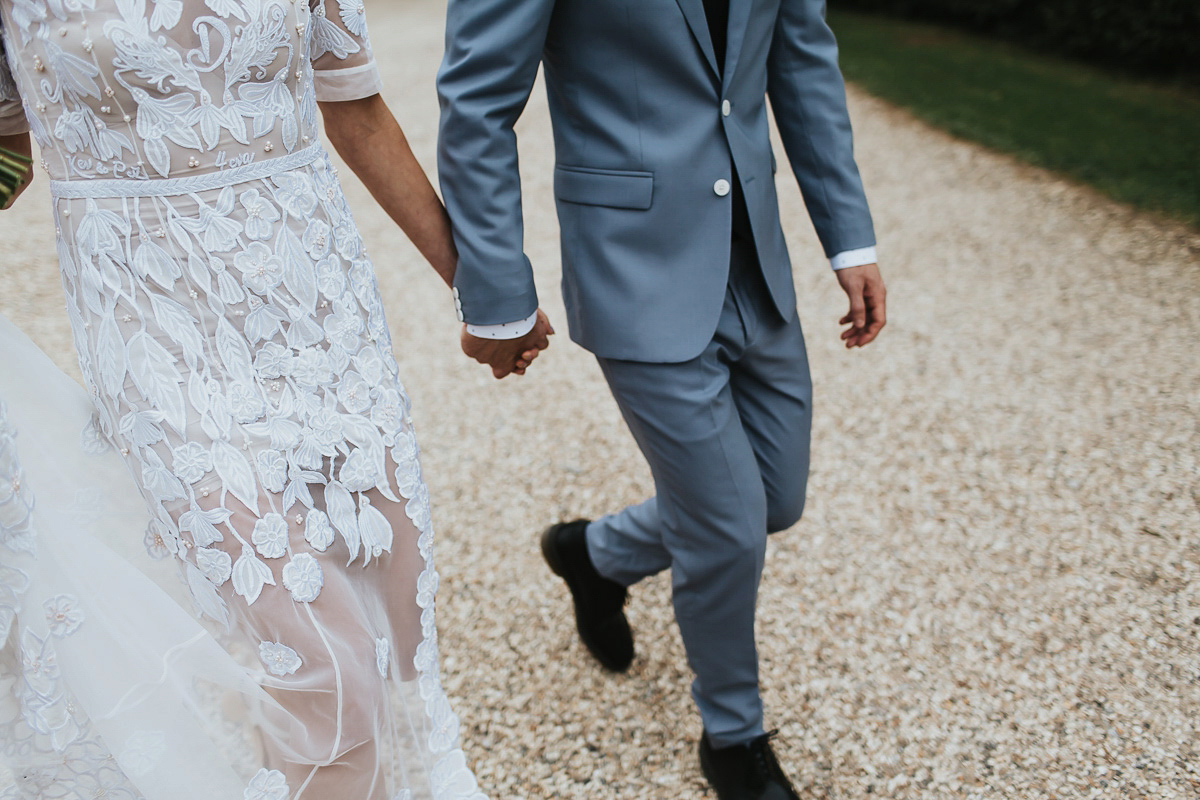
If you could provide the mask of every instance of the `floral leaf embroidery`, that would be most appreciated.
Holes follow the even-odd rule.
[[[332,481],[326,486],[325,495],[328,514],[334,526],[344,539],[350,554],[348,564],[353,562],[357,558],[360,548],[361,536],[355,511],[354,502],[350,493],[340,482]]]
[[[228,320],[222,317],[219,321],[216,335],[218,352],[229,374],[234,380],[249,384],[255,383],[255,378],[250,351],[244,339],[237,331]]]
[[[198,508],[193,507],[181,515],[179,522],[180,529],[191,533],[194,541],[199,546],[207,546],[216,542],[223,541],[223,534],[214,526],[227,522],[231,515],[229,511],[223,508],[218,508],[205,511]]]
[[[149,277],[165,289],[169,291],[174,288],[176,280],[182,275],[182,271],[177,262],[161,247],[144,236],[142,242],[135,251],[133,262],[134,269],[140,277]]]
[[[155,31],[172,29],[178,24],[181,18],[183,6],[181,0],[154,0],[154,9],[150,21],[150,30]]]
[[[141,453],[142,481],[145,489],[149,492],[160,502],[167,502],[185,497],[185,493],[182,485],[179,480],[166,466],[159,455],[152,449],[143,449]]]
[[[247,21],[246,12],[242,4],[234,0],[205,0],[205,4],[213,11],[220,16],[224,18],[231,16],[243,21]]]
[[[202,571],[191,563],[187,563],[185,570],[186,580],[192,597],[201,613],[223,625],[228,625],[228,610],[225,602],[215,586],[207,579]]]
[[[259,597],[264,585],[277,585],[269,567],[257,557],[248,545],[243,544],[241,555],[233,566],[232,577],[235,592],[245,598],[248,604],[253,604]]]
[[[386,678],[388,673],[390,650],[390,644],[388,638],[380,637],[375,639],[376,661],[377,670],[381,677]]]
[[[62,89],[78,96],[88,96],[98,99],[102,96],[96,79],[101,72],[97,66],[73,54],[65,52],[50,39],[44,43],[51,70],[58,76]]]
[[[325,5],[323,1],[312,16],[313,36],[311,57],[314,61],[327,53],[332,53],[337,59],[342,60],[361,49],[358,43],[334,23],[327,18]]]
[[[119,433],[136,446],[143,447],[155,444],[164,438],[165,433],[159,424],[163,419],[163,414],[152,410],[129,412],[122,417],[118,426]],[[178,462],[175,469],[178,470]]]
[[[288,226],[282,226],[276,244],[276,250],[282,258],[284,267],[283,276],[284,284],[302,309],[309,315],[316,311],[317,293],[316,276],[313,262],[306,252],[301,242]]]
[[[212,453],[214,466],[225,487],[248,508],[256,508],[258,503],[258,489],[250,463],[242,454],[227,441],[217,440],[212,443]]]
[[[173,299],[150,293],[150,305],[156,321],[161,329],[174,341],[180,345],[185,361],[189,366],[195,365],[203,356],[203,342],[201,334],[195,321],[186,309]]]
[[[384,552],[390,552],[393,544],[393,529],[381,512],[371,504],[367,496],[363,493],[360,497],[360,506],[359,525],[364,553],[364,566],[370,561],[371,556],[378,557]]]
[[[181,435],[186,426],[186,410],[181,385],[184,379],[175,365],[175,360],[162,344],[142,330],[131,336],[127,347],[129,359],[129,371],[138,390],[159,411],[164,414],[165,420]]]
[[[348,1],[340,4],[340,16],[345,26],[350,33],[360,38],[367,39],[367,27],[364,6],[359,2]]]
[[[146,138],[143,143],[146,155],[151,165],[161,176],[166,177],[170,174],[170,151],[161,137],[155,138]]]
[[[125,347],[116,323],[111,314],[105,314],[100,324],[95,346],[96,370],[101,386],[108,395],[115,396],[123,389],[127,372]]]

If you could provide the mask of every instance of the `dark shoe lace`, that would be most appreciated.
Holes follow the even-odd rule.
[[[761,791],[771,783],[775,783],[788,792],[791,796],[795,796],[795,791],[790,781],[783,771],[769,743],[778,736],[779,731],[774,729],[755,739],[750,745],[751,759],[752,781],[757,791]]]

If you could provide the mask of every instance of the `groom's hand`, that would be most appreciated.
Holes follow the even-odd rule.
[[[886,289],[877,263],[836,270],[838,281],[849,298],[850,306],[849,313],[839,320],[839,324],[852,326],[841,333],[841,339],[845,341],[847,348],[862,347],[874,340],[886,323]]]
[[[494,340],[474,336],[467,332],[467,327],[463,326],[461,337],[462,352],[481,363],[490,366],[495,378],[500,379],[512,373],[523,375],[528,367],[542,350],[548,349],[549,337],[555,333],[545,313],[539,309],[534,327],[529,333],[522,337],[504,340]]]

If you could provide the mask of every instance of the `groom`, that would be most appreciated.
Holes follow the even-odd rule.
[[[442,106],[439,171],[460,257],[455,283],[465,351],[503,375],[522,365],[521,354],[545,341],[548,325],[540,314],[530,263],[523,252],[521,196],[514,125],[526,104],[540,63],[544,68],[557,155],[554,182],[562,238],[563,292],[572,338],[596,356],[622,413],[653,472],[656,497],[610,516],[553,525],[543,536],[543,553],[573,594],[579,634],[593,655],[611,671],[627,670],[633,656],[633,639],[623,612],[627,587],[665,569],[672,572],[674,609],[695,679],[692,692],[705,727],[700,746],[701,768],[721,799],[797,797],[773,754],[764,727],[754,632],[755,604],[768,533],[791,527],[801,516],[808,470],[812,387],[779,213],[766,105],[767,96],[814,226],[850,303],[842,338],[850,348],[871,343],[885,323],[885,290],[875,259],[873,226],[857,169],[834,37],[824,21],[825,0],[449,0],[447,48],[438,83]]]

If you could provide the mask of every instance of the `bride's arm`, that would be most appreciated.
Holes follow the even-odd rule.
[[[28,133],[0,136],[0,148],[27,157],[31,157],[31,141]],[[33,178],[33,171],[30,167],[26,172],[25,182],[17,188],[15,192],[6,204],[0,197],[0,210],[10,208],[18,197],[27,189]]]
[[[405,135],[381,96],[376,94],[363,99],[320,103],[327,137],[337,152],[365,185],[379,204],[403,230],[448,286],[453,285],[457,257],[448,216],[442,203],[412,152]]]

